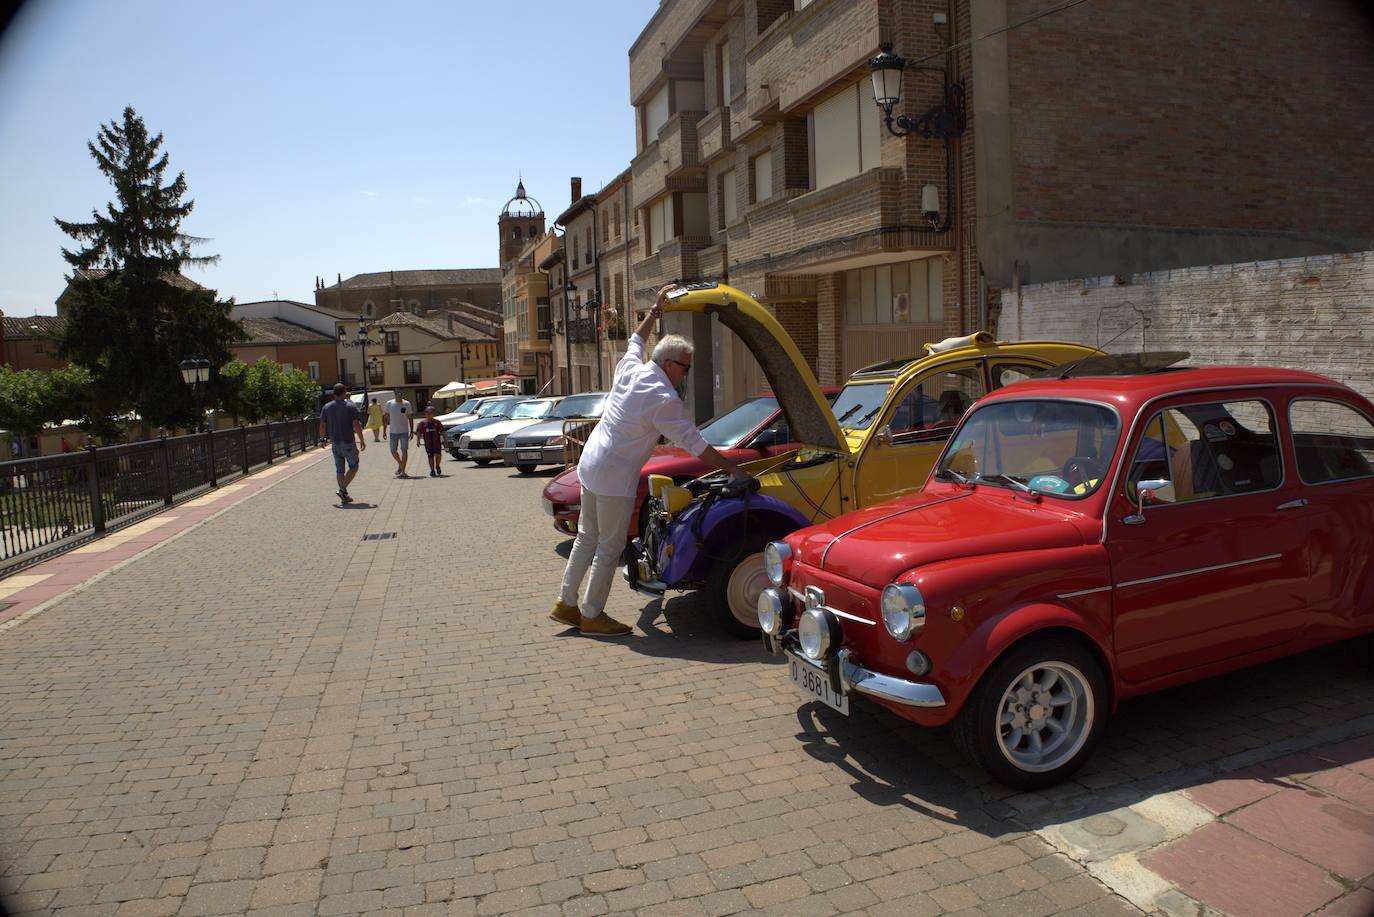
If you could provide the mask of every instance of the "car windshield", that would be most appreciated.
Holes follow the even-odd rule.
[[[603,393],[570,396],[558,404],[554,411],[549,415],[551,419],[592,418],[600,417],[602,412],[607,395]]]
[[[846,431],[866,430],[874,421],[886,399],[891,387],[891,382],[877,382],[875,383],[847,384],[835,400],[832,407],[839,426]]]
[[[1055,400],[996,401],[975,410],[952,439],[934,473],[935,480],[987,484],[1069,499],[1079,499],[1095,492],[1105,479],[1119,438],[1120,426],[1116,413],[1102,405]]]
[[[510,415],[510,419],[538,419],[547,416],[553,409],[556,403],[551,401],[526,401],[518,404]]]
[[[478,416],[487,416],[498,410],[504,402],[496,401],[488,401],[476,405],[474,413]]]
[[[708,444],[716,448],[733,448],[746,436],[757,428],[778,410],[778,402],[774,396],[760,396],[741,403],[725,413],[713,419],[699,429]]]

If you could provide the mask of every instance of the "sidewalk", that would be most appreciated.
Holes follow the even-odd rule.
[[[547,476],[445,463],[451,477],[396,480],[381,444],[369,444],[350,508],[338,507],[328,456],[315,452],[147,521],[136,528],[25,572],[0,633],[0,891],[11,912],[78,915],[669,914],[1133,915],[1143,913],[1366,913],[1374,860],[1369,781],[1374,775],[1374,697],[1369,680],[1333,649],[1126,705],[1093,761],[1075,781],[1046,793],[1016,795],[981,778],[942,734],[919,731],[861,702],[849,718],[799,701],[781,670],[753,644],[723,638],[695,597],[650,602],[617,585],[607,611],[638,626],[632,639],[587,640],[546,620],[567,547],[538,505]]]

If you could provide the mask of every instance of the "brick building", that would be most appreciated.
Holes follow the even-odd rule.
[[[0,316],[0,362],[16,370],[32,369],[49,370],[67,367],[69,361],[57,355],[57,343],[62,331],[62,319],[55,316],[36,315],[28,317]]]
[[[325,286],[322,279],[316,278],[315,302],[319,306],[336,310],[355,316],[381,317],[399,311],[421,314],[456,307],[462,302],[490,310],[501,309],[501,277],[499,267],[466,269],[410,270],[375,272],[355,275],[345,280],[340,275],[335,285]]]
[[[609,388],[615,367],[625,350],[628,336],[639,323],[630,289],[631,266],[635,257],[634,247],[638,238],[634,225],[631,206],[632,176],[628,168],[597,192],[597,231],[601,281],[600,311],[601,357],[603,388]]]
[[[1044,6],[1029,0],[663,0],[630,49],[630,93],[637,123],[631,201],[642,227],[630,264],[634,300],[643,309],[656,286],[674,279],[721,278],[753,294],[775,311],[825,383],[836,383],[867,362],[917,353],[923,342],[994,325],[1001,292],[1026,282],[1359,249],[1374,237],[1374,169],[1352,167],[1369,159],[1368,123],[1374,123],[1374,64],[1369,23],[1353,3],[1280,1],[1258,10],[1243,0],[1202,5],[1116,0],[1107,15],[1089,3],[1032,19]],[[758,370],[728,333],[700,318],[669,317],[669,329],[691,333],[700,344],[691,386],[698,417],[723,408],[760,384]],[[867,62],[889,41],[896,53],[927,68],[906,70],[896,110],[914,120],[944,104],[943,134],[894,136],[873,101]]]
[[[332,385],[339,380],[336,353],[336,339],[331,335],[275,317],[258,318],[246,317],[239,320],[248,338],[229,346],[234,358],[251,365],[263,357],[287,370],[298,369],[307,373],[311,379],[323,385]]]
[[[563,329],[571,343],[572,391],[579,392],[597,390],[603,387],[605,372],[599,361],[604,339],[598,329],[600,305],[603,301],[603,290],[600,282],[597,225],[597,195],[582,193],[581,178],[574,177],[570,180],[571,202],[568,208],[555,219],[555,226],[562,227],[563,262],[566,272],[564,289]]]
[[[535,262],[535,249],[545,233],[545,215],[539,202],[527,195],[521,180],[513,197],[509,199],[498,218],[501,305],[504,324],[502,370],[518,377],[521,391],[530,394],[544,390],[553,378],[553,367],[550,349],[551,327],[548,277]]]

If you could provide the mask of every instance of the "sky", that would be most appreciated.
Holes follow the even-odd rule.
[[[315,278],[388,270],[497,266],[497,216],[521,177],[551,221],[569,204],[569,176],[578,175],[591,193],[625,169],[634,154],[633,114],[628,91],[628,49],[657,7],[656,0],[486,2],[482,0],[396,0],[387,4],[354,0],[190,0],[29,0],[0,39],[0,310],[10,316],[53,314],[68,271],[60,249],[71,244],[52,219],[82,220],[111,200],[114,192],[85,149],[100,129],[132,104],[152,133],[162,132],[171,176],[184,171],[194,208],[182,230],[212,240],[195,253],[220,255],[220,263],[187,275],[239,303],[279,297],[312,302]]]

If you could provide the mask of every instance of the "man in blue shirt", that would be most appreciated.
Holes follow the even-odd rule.
[[[347,388],[342,382],[334,386],[334,399],[320,411],[320,437],[322,442],[327,441],[331,444],[335,465],[340,503],[347,504],[354,502],[346,489],[357,473],[359,464],[359,453],[366,448],[358,410],[347,397]],[[357,443],[355,447],[353,440],[356,434]]]

